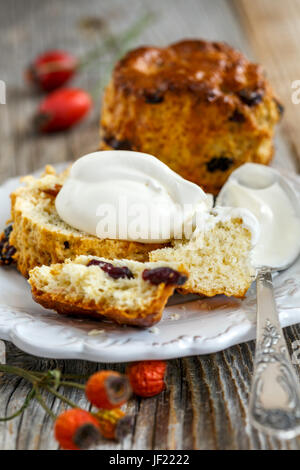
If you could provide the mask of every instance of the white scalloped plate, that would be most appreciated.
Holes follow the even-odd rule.
[[[100,362],[119,362],[146,359],[165,359],[200,354],[213,353],[255,337],[255,321],[256,299],[254,285],[243,300],[220,296],[210,299],[199,299],[186,302],[186,298],[179,296],[173,297],[170,303],[181,302],[185,299],[185,303],[170,305],[166,308],[161,322],[153,328],[143,330],[131,327],[122,327],[108,322],[76,319],[59,316],[54,312],[42,308],[32,300],[28,283],[13,267],[0,268],[0,338],[11,341],[18,347],[28,353],[44,357],[71,359],[83,359]],[[282,326],[287,326],[300,322],[300,258],[296,263],[286,271],[275,276],[274,282],[276,299]],[[9,216],[9,193],[19,185],[18,178],[9,180],[0,187],[0,227],[4,226]],[[300,177],[291,173],[285,174],[300,196]],[[96,334],[90,334],[92,330],[101,330]]]

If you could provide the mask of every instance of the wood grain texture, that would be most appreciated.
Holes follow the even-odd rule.
[[[284,131],[288,136],[293,145],[298,158],[298,169],[300,166],[300,136],[299,132],[300,116],[300,104],[294,104],[292,101],[292,95],[293,91],[292,86],[293,81],[300,80],[300,45],[299,41],[300,31],[300,0],[294,0],[253,0],[235,0],[235,5],[238,10],[242,24],[244,25],[246,33],[253,51],[260,62],[263,63],[268,74],[286,108],[285,117],[283,121]]]
[[[132,433],[121,444],[103,439],[98,448],[103,449],[228,449],[300,449],[300,439],[285,442],[267,437],[250,429],[247,420],[247,406],[252,367],[254,345],[252,341],[216,354],[168,361],[168,368],[166,380],[167,389],[159,396],[147,399],[132,398],[124,409],[135,416],[135,424]],[[37,402],[32,402],[23,415],[7,423],[0,423],[0,449],[57,449],[58,446],[53,437],[53,423]],[[36,370],[44,370],[55,367],[66,373],[89,375],[99,369],[107,367],[124,372],[124,365],[96,364],[85,361],[69,361],[40,359],[23,353],[7,342],[7,355],[9,363]],[[0,380],[1,389],[0,400],[0,408],[2,415],[9,415],[16,411],[21,405],[30,388],[24,380],[9,376],[2,376]],[[60,391],[84,409],[90,409],[82,391],[61,388]],[[58,400],[49,395],[45,395],[47,404],[56,415],[65,408]],[[289,342],[299,337],[299,326],[286,329]]]
[[[125,29],[147,9],[157,14],[157,19],[131,46],[148,43],[166,44],[184,37],[201,37],[226,41],[252,57],[258,52],[255,47],[252,52],[238,20],[234,2],[223,0],[153,0],[149,1],[131,0],[90,0],[86,2],[71,0],[44,2],[36,0],[2,0],[0,20],[0,78],[7,83],[7,105],[0,105],[0,182],[9,177],[30,172],[45,165],[74,159],[98,147],[99,102],[87,120],[70,132],[48,136],[39,136],[34,133],[31,121],[33,113],[41,96],[30,90],[23,80],[23,69],[39,51],[59,46],[80,55],[102,41],[106,29],[116,33]],[[253,362],[254,342],[249,342],[216,354],[168,361],[167,388],[161,395],[147,399],[131,398],[125,409],[136,417],[133,432],[120,444],[103,440],[98,448],[105,449],[300,449],[299,439],[286,442],[268,438],[248,428],[247,407]],[[58,449],[53,437],[53,423],[37,403],[33,401],[24,415],[8,423],[0,423],[0,449]],[[36,358],[23,353],[7,342],[6,362],[37,370],[58,367],[64,372],[88,375],[101,368],[110,368],[123,371],[124,365],[96,364],[85,361],[59,361]],[[3,375],[0,379],[0,415],[9,415],[19,407],[30,388],[24,380]],[[108,54],[74,81],[74,85],[92,89],[104,75],[113,62],[112,54]],[[288,139],[278,133],[276,154],[273,165],[296,170],[293,149]],[[81,390],[61,390],[81,407],[88,409],[88,404]],[[101,17],[105,29],[87,29],[85,18]],[[299,325],[285,329],[289,345],[300,336]],[[64,408],[52,396],[46,396],[48,406],[57,414]]]

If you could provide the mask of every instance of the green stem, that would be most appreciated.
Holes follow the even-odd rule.
[[[73,408],[78,408],[78,405],[73,402],[52,388],[52,387],[45,385],[44,388],[54,395],[62,401],[67,404]]]
[[[53,420],[56,420],[56,416],[52,411],[47,405],[45,401],[39,391],[38,387],[34,386],[34,387],[36,398],[45,411],[50,415]]]
[[[118,52],[118,58],[125,51],[129,43],[141,33],[148,23],[149,23],[153,20],[155,16],[151,13],[146,13],[132,26],[119,36],[111,35],[107,37],[104,41],[101,46],[94,49],[87,54],[84,59],[81,60],[78,68],[81,69],[92,63],[94,59],[106,53],[108,49],[113,48]]]
[[[79,380],[84,379],[88,379],[89,377],[89,375],[71,374],[63,374],[60,376],[64,379],[77,379]],[[39,377],[42,377],[46,375],[49,371],[42,372],[38,371],[32,371],[31,373]],[[50,372],[54,370],[56,369],[51,369]]]
[[[113,59],[114,63],[122,57],[128,48],[132,40],[140,35],[140,34],[145,28],[156,16],[152,13],[147,13],[139,19],[135,24],[122,34],[119,37],[111,36],[105,41],[101,48],[96,48],[87,55],[85,60],[81,62],[79,67],[81,68],[94,63],[95,65],[94,59],[101,56],[102,54],[106,52],[108,47],[114,47],[116,53]],[[104,75],[98,80],[97,85],[90,91],[90,95],[95,103],[100,97],[104,88],[110,77],[113,66],[111,64],[106,67]]]
[[[49,371],[43,372],[35,371],[31,372],[15,366],[0,364],[0,372],[2,372],[19,376],[32,383],[33,387],[27,395],[22,407],[14,414],[8,417],[0,418],[0,422],[10,420],[20,415],[28,406],[31,400],[35,397],[46,412],[55,420],[56,416],[47,405],[40,392],[40,387],[51,393],[63,402],[74,408],[78,408],[78,405],[61,394],[51,385],[52,381],[56,386],[64,385],[62,386],[73,387],[78,389],[85,390],[85,385],[66,380],[60,380],[60,375],[56,384],[56,375],[50,376]],[[65,374],[63,378],[85,378],[88,376],[83,376],[72,374]]]
[[[115,46],[116,38],[115,40],[114,36],[109,36],[109,37],[105,39],[101,46],[94,49],[86,54],[85,58],[80,60],[78,67],[79,70],[89,65],[92,61],[98,57],[100,57],[106,53],[108,49],[109,49],[113,46]]]
[[[23,404],[17,412],[16,412],[12,415],[8,417],[0,418],[0,422],[3,422],[11,420],[18,416],[22,414],[28,406],[30,402],[34,397],[36,392],[35,391],[33,387],[27,395]]]
[[[0,364],[0,372],[4,372],[8,374],[11,374],[16,375],[25,379],[31,382],[32,383],[36,382],[37,378],[34,374],[30,372],[19,367],[4,364]]]
[[[130,42],[131,40],[140,35],[144,28],[155,19],[155,15],[152,13],[147,13],[141,17],[135,24],[124,33],[123,38],[121,36],[121,50],[124,49],[125,44]]]
[[[85,390],[85,385],[83,384],[79,384],[75,382],[67,381],[60,381],[60,385],[68,387],[72,387],[77,388],[83,390]]]

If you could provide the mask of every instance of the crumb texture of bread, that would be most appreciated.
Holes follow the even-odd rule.
[[[12,193],[11,197],[13,230],[10,236],[10,243],[16,250],[14,257],[18,270],[27,278],[29,270],[37,266],[64,262],[68,258],[73,258],[82,254],[111,258],[124,258],[142,261],[148,261],[148,251],[164,246],[160,244],[145,244],[121,240],[101,239],[75,229],[64,222],[59,216],[55,207],[55,199],[68,173],[56,174],[54,169],[48,165],[43,176],[37,179],[31,176],[26,176],[22,180],[25,184]]]
[[[205,231],[200,231],[189,240],[183,241],[174,241],[173,247],[164,248],[156,250],[150,253],[150,260],[152,261],[184,263],[189,273],[189,278],[185,284],[179,291],[183,293],[191,293],[202,294],[209,297],[219,294],[224,294],[227,296],[243,297],[252,283],[255,273],[250,261],[251,239],[251,235],[248,229],[244,227],[242,219],[233,219],[224,222],[220,221],[210,230]]]
[[[107,259],[81,255],[72,260],[67,260],[63,263],[46,266],[37,267],[30,271],[29,282],[31,286],[34,300],[47,308],[53,309],[62,314],[75,314],[92,316],[97,318],[106,317],[120,323],[141,326],[149,326],[159,321],[168,298],[173,293],[175,286],[162,284],[154,285],[142,278],[143,270],[169,266],[186,274],[183,266],[176,263],[154,262],[143,263],[126,260],[113,260],[113,265],[119,267],[127,266],[135,277],[129,278],[113,279],[97,265],[87,266],[90,260],[95,260],[107,262],[112,262]]]
[[[279,120],[283,109],[266,78],[261,67],[248,61],[240,52],[223,43],[198,40],[184,40],[164,48],[154,47],[141,47],[130,52],[117,63],[104,95],[100,125],[101,149],[120,149],[140,151],[154,155],[183,177],[203,187],[205,191],[217,194],[232,171],[245,162],[268,164],[273,156],[273,138],[275,125]]]

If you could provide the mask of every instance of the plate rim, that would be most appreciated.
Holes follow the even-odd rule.
[[[51,315],[58,319],[57,314],[40,308],[46,312],[44,317],[38,316],[38,320],[32,313],[26,311],[22,312],[22,308],[0,303],[0,339],[10,341],[20,349],[29,354],[36,356],[57,359],[74,359],[87,360],[95,362],[127,362],[144,359],[171,359],[196,355],[209,354],[221,351],[229,347],[254,339],[255,335],[255,318],[245,317],[243,322],[229,324],[227,329],[213,337],[203,337],[198,334],[183,335],[179,332],[177,336],[166,342],[158,342],[158,337],[153,332],[153,340],[148,342],[129,339],[125,340],[116,340],[105,346],[99,341],[87,340],[88,334],[84,337],[77,337],[77,341],[67,348],[64,342],[62,346],[56,345],[38,344],[23,337],[25,324],[30,330],[30,324],[34,325],[33,332],[36,326],[51,322]],[[280,314],[282,327],[300,322],[300,301],[297,305],[281,309]],[[7,194],[11,187],[19,182],[18,176],[6,180],[0,186],[0,193]],[[292,182],[297,184],[300,193],[300,176],[295,173],[284,170],[279,170]],[[61,331],[68,330],[68,321],[53,321],[53,326]],[[71,161],[53,165],[54,169],[63,170]],[[39,175],[43,170],[34,171],[33,175]],[[138,342],[142,344],[137,353],[136,347]],[[166,323],[163,321],[157,324],[157,328]],[[103,325],[101,323],[94,321],[94,325]],[[296,289],[300,291],[300,282]],[[129,327],[129,335],[133,327]],[[84,323],[91,323],[90,319]],[[175,307],[167,307],[167,310]],[[117,327],[123,330],[125,327]]]

